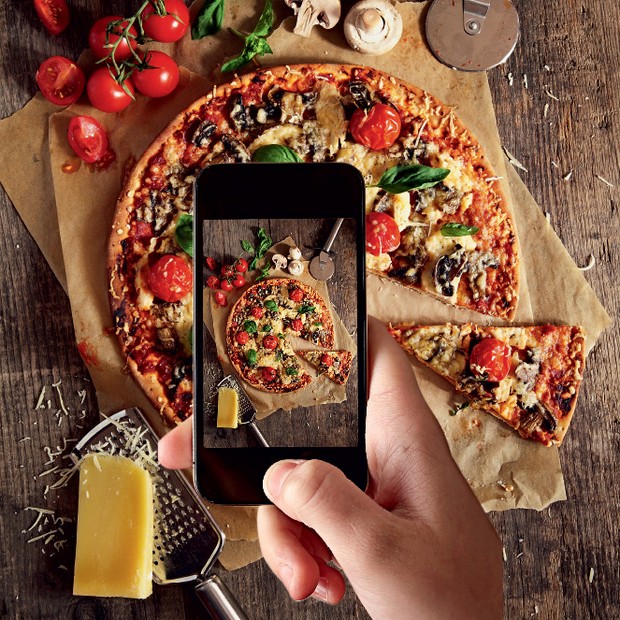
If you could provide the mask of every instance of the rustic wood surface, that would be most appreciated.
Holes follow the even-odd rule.
[[[76,346],[67,298],[4,192],[0,192],[0,283],[0,413],[0,546],[0,616],[8,618],[146,618],[171,619],[204,617],[189,586],[157,587],[146,602],[78,598],[71,596],[73,523],[48,522],[43,532],[61,527],[64,531],[28,544],[39,528],[24,533],[37,515],[26,506],[53,508],[60,517],[76,514],[74,486],[43,496],[46,478],[37,477],[51,456],[41,446],[62,447],[62,437],[78,436],[97,421],[95,396]],[[612,316],[617,319],[620,297],[618,266],[620,158],[618,134],[620,66],[620,6],[611,0],[546,2],[515,0],[522,22],[522,40],[507,64],[489,72],[502,142],[529,170],[521,175],[576,262],[584,266],[592,253],[597,265],[585,275]],[[573,428],[561,450],[568,499],[540,513],[518,510],[490,515],[505,544],[505,618],[619,618],[620,561],[618,539],[620,500],[616,475],[620,461],[619,387],[620,347],[613,328],[607,331],[591,354]],[[31,1],[6,0],[0,4],[0,117],[18,110],[36,91],[34,74],[41,60],[55,53],[75,57],[85,45],[88,26],[101,15],[130,13],[135,1],[72,0],[73,26],[57,39],[49,36],[37,20]],[[336,609],[313,602],[293,603],[262,561],[223,577],[253,618],[367,618],[352,592]],[[54,415],[60,405],[57,391],[49,386],[57,381],[71,415]],[[34,411],[43,384],[52,409]],[[545,103],[550,103],[547,118],[543,115]]]

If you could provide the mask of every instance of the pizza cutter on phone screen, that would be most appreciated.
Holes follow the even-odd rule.
[[[194,582],[197,596],[214,620],[248,620],[247,616],[226,586],[211,570],[222,550],[224,542],[224,535],[191,485],[179,471],[168,470],[160,466],[157,460],[157,435],[138,409],[132,408],[115,413],[93,428],[73,449],[70,456],[77,465],[87,453],[115,454],[131,458],[150,472],[153,483],[154,518],[153,580],[160,585]]]
[[[425,26],[426,38],[432,52],[441,62],[455,69],[466,71],[484,71],[505,62],[512,53],[518,41],[520,24],[517,12],[510,0],[434,0],[427,11]]]
[[[324,246],[319,252],[319,254],[312,259],[309,264],[309,272],[317,281],[325,281],[329,279],[333,276],[335,269],[333,261],[330,255],[331,248],[338,234],[344,220],[343,218],[338,218],[336,221]]]

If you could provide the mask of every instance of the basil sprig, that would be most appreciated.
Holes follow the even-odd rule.
[[[217,33],[221,28],[223,20],[225,0],[207,0],[196,18],[192,28],[191,35],[194,40],[202,38]]]
[[[450,222],[443,225],[440,231],[442,236],[447,237],[460,237],[474,235],[479,231],[479,228],[475,226],[468,226],[458,223],[454,222]]]
[[[178,244],[189,256],[193,258],[193,216],[186,214],[182,214],[177,221],[175,232],[175,239]]]
[[[269,144],[257,148],[252,157],[254,162],[269,163],[301,163],[303,161],[295,151],[288,147],[276,144]]]
[[[273,300],[268,300],[266,301],[265,301],[264,305],[269,311],[273,312],[277,311],[278,307],[277,303]]]
[[[245,331],[249,334],[256,334],[257,332],[257,325],[255,321],[250,320],[246,320],[243,325]]]
[[[274,14],[271,0],[266,0],[263,10],[255,27],[251,33],[247,34],[242,33],[233,29],[232,32],[244,40],[244,48],[240,54],[223,64],[221,68],[222,73],[234,71],[242,67],[257,55],[273,54],[273,52],[266,40],[271,33],[274,22]]]
[[[246,352],[246,359],[249,365],[252,366],[256,365],[257,361],[257,351],[253,349],[251,349]]]
[[[396,194],[416,189],[424,189],[432,187],[440,182],[447,177],[450,172],[450,169],[429,167],[419,164],[401,165],[394,166],[385,171],[378,182],[375,186],[385,190],[390,193]]]
[[[298,309],[297,313],[299,314],[303,314],[310,313],[315,311],[315,306],[310,304],[304,304]]]

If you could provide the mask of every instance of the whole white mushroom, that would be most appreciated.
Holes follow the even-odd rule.
[[[286,4],[293,9],[294,13],[297,17],[294,33],[304,37],[308,37],[313,27],[318,25],[326,29],[331,29],[337,24],[340,18],[341,11],[340,0],[285,0]]]
[[[397,44],[402,35],[402,18],[393,5],[388,0],[362,0],[354,5],[347,14],[344,23],[344,30],[345,36],[350,46],[357,51],[367,54],[379,55],[388,52]]]
[[[302,274],[304,270],[304,264],[299,260],[292,260],[288,266],[288,270],[291,275],[298,276]]]

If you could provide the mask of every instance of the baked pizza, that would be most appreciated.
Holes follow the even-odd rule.
[[[520,327],[484,327],[468,323],[461,325],[450,324],[429,326],[403,324],[390,327],[391,333],[404,349],[450,382],[458,392],[466,397],[472,407],[491,413],[517,430],[522,437],[547,445],[560,444],[565,436],[574,411],[585,365],[585,334],[579,326],[547,325]]]
[[[116,332],[129,368],[168,421],[176,423],[192,414],[190,334],[192,325],[191,258],[183,249],[192,212],[192,185],[200,169],[215,163],[264,161],[345,162],[358,167],[367,185],[367,266],[371,271],[403,285],[435,296],[448,303],[506,319],[513,318],[518,298],[518,248],[513,222],[497,179],[479,144],[451,110],[428,93],[372,68],[340,65],[302,65],[265,69],[239,77],[220,86],[179,114],[151,145],[130,172],[116,206],[109,245],[110,298]]]
[[[353,357],[351,352],[342,350],[334,351],[301,350],[296,353],[304,359],[317,370],[317,374],[324,376],[335,383],[341,385],[346,384],[351,369],[351,365]]]
[[[226,325],[226,343],[228,356],[235,369],[244,380],[260,390],[277,393],[293,392],[306,386],[312,379],[303,369],[288,339],[290,334],[324,347],[332,347],[334,342],[334,330],[332,318],[326,303],[314,289],[298,280],[286,278],[271,278],[255,284],[245,291],[230,310]]]

